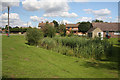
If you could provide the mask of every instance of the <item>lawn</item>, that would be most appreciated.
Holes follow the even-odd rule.
[[[2,73],[3,77],[12,78],[116,78],[118,77],[117,64],[115,61],[99,61],[99,63],[95,63],[91,62],[91,60],[79,58],[67,56],[54,52],[50,50],[42,49],[44,48],[39,48],[25,44],[26,43],[25,38],[23,35],[11,35],[10,37],[4,36],[3,35],[2,42],[3,40],[2,45]],[[113,51],[117,53],[116,50],[118,50],[120,47],[118,44],[114,49]]]

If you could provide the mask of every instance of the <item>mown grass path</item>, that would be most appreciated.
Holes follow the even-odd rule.
[[[2,57],[2,68],[3,77],[16,78],[117,78],[118,76],[118,71],[115,69],[108,68],[110,63],[114,64],[113,62],[109,62],[105,61],[106,62],[101,62],[102,65],[95,64],[91,64],[89,61],[89,60],[72,57],[67,56],[48,50],[27,45],[25,39],[23,35],[13,35],[9,37],[5,36],[3,36],[2,43],[2,52],[3,50]],[[103,67],[106,65],[107,65],[107,67]]]

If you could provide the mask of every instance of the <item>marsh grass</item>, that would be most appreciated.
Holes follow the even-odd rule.
[[[101,40],[99,38],[91,39],[90,38],[88,39],[84,37],[70,36],[72,37],[59,37],[49,38],[45,38],[40,42],[42,43],[40,43],[43,48],[50,49],[57,52],[62,54],[64,55],[73,56],[81,58],[89,58],[97,60],[102,60],[100,59],[111,57],[112,55],[111,51],[112,49],[112,43],[110,43],[107,39]]]

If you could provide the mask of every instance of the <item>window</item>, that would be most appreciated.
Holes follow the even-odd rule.
[[[98,36],[99,37],[101,37],[101,33],[99,31]]]
[[[114,32],[114,35],[120,35],[120,32]]]
[[[90,32],[89,34],[88,32],[88,37],[92,37],[92,32]]]
[[[70,29],[70,27],[67,28]]]

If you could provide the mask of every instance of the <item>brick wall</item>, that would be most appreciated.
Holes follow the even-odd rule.
[[[109,32],[109,34],[110,34],[112,38],[118,38],[119,37],[120,39],[120,35],[114,35],[114,32]],[[104,32],[104,37],[106,37],[106,32]]]

